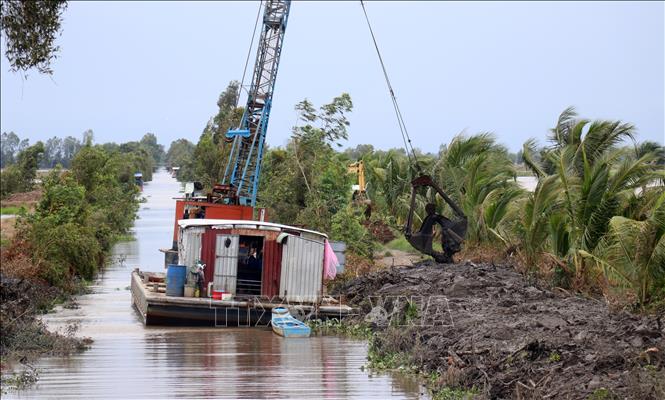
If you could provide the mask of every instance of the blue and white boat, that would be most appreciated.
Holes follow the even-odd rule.
[[[286,308],[282,307],[272,308],[272,313],[271,324],[273,332],[285,338],[296,337],[310,337],[311,330],[307,325],[293,317]]]

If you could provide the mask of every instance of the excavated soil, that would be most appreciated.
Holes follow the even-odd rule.
[[[378,354],[400,354],[424,373],[439,372],[440,378],[436,384],[474,390],[480,398],[632,399],[665,399],[665,315],[641,316],[626,312],[611,312],[603,302],[549,290],[529,281],[513,270],[500,266],[467,264],[447,265],[426,262],[412,267],[394,267],[357,278],[342,284],[334,291],[344,295],[349,303],[361,309],[361,318],[372,325],[377,333],[373,345]]]
[[[10,207],[17,206],[15,207],[25,206],[31,209],[39,202],[43,193],[40,189],[28,192],[16,193],[10,195],[6,198],[1,201],[3,207]]]

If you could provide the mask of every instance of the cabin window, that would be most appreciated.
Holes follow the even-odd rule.
[[[257,296],[261,295],[261,290],[263,267],[263,244],[264,238],[260,236],[240,236],[239,245],[238,261],[237,280],[237,288],[236,293],[239,295],[248,295]]]

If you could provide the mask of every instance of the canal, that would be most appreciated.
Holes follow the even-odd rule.
[[[172,234],[174,197],[178,195],[180,185],[163,170],[154,174],[154,180],[145,185],[143,195],[147,201],[142,203],[133,233],[136,240],[118,243],[114,248],[112,261],[91,287],[92,293],[76,298],[77,308],[59,308],[43,318],[51,329],[63,329],[73,324],[78,325],[77,335],[91,337],[94,341],[89,350],[66,358],[43,358],[36,365],[39,370],[39,380],[34,387],[2,398],[124,398],[294,398],[417,399],[426,397],[418,383],[399,375],[371,374],[361,368],[366,363],[367,347],[365,342],[332,336],[303,339],[282,339],[267,329],[144,327],[138,315],[131,305],[129,286],[130,272],[139,266],[142,270],[163,271],[163,257],[157,248],[169,246]]]

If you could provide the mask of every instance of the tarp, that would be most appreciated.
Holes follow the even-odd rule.
[[[339,264],[337,257],[334,252],[328,240],[325,240],[324,251],[324,279],[329,280],[335,278],[337,271],[337,267]]]

